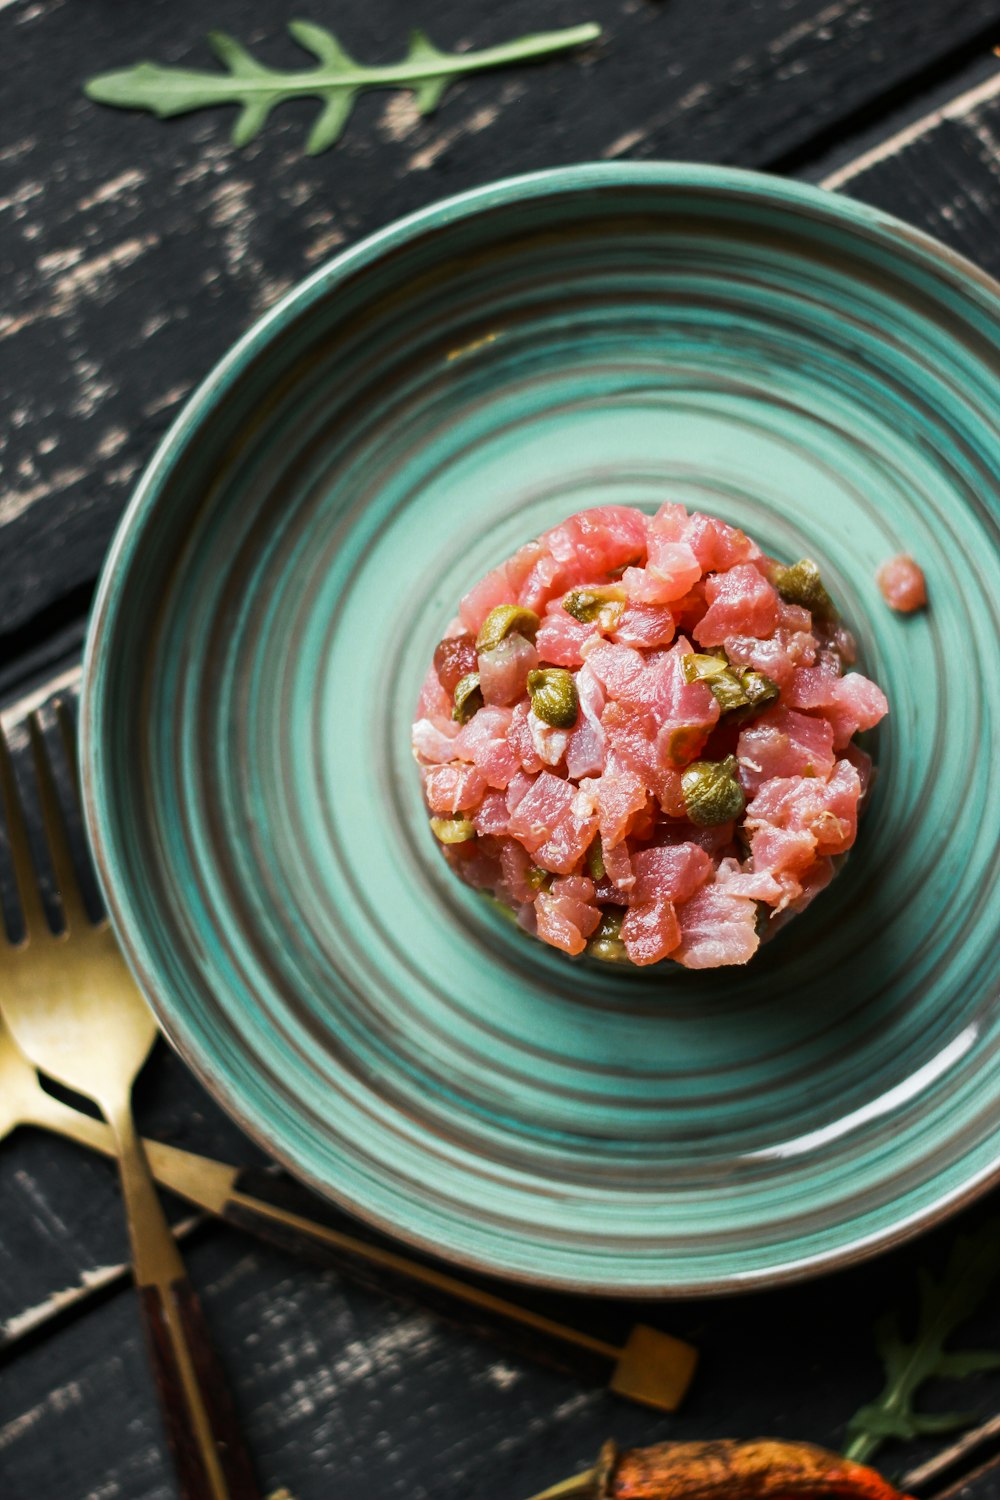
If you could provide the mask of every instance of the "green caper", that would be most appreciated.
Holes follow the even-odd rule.
[[[473,823],[468,819],[460,817],[443,818],[439,817],[431,817],[430,822],[431,828],[436,838],[442,843],[448,845],[463,843],[476,837],[476,830]]]
[[[603,909],[600,923],[588,942],[586,951],[589,956],[605,962],[622,963],[630,962],[624,943],[621,938],[621,928],[624,915],[624,908],[611,906]]]
[[[682,666],[687,683],[702,681],[710,688],[723,713],[746,706],[748,700],[738,673],[729,664],[726,659],[714,656],[692,653],[682,656]]]
[[[748,707],[756,711],[762,709],[780,697],[780,687],[765,674],[750,668],[741,674],[741,682]]]
[[[675,767],[682,767],[705,741],[705,725],[694,725],[678,725],[671,730],[667,738],[666,753],[671,764]]]
[[[601,837],[598,832],[588,848],[586,856],[586,861],[588,873],[591,879],[596,882],[603,880],[606,874]]]
[[[602,588],[578,589],[571,592],[563,601],[563,609],[581,623],[593,623],[598,621],[612,629],[621,618],[626,600],[625,590],[619,585],[611,585]]]
[[[572,672],[561,668],[532,669],[527,678],[527,685],[533,711],[537,718],[555,728],[570,728],[575,725],[579,707],[578,693]]]
[[[456,685],[453,696],[453,719],[462,724],[467,723],[484,704],[479,674],[474,671],[462,677]]]
[[[700,827],[711,827],[725,823],[739,816],[745,805],[745,797],[737,777],[737,764],[735,756],[730,755],[720,762],[694,761],[682,774],[681,780],[683,796],[689,820]]]
[[[723,713],[744,710],[758,711],[779,697],[780,689],[766,675],[751,669],[740,671],[730,665],[726,659],[712,655],[689,653],[681,658],[686,682],[703,681],[709,687],[718,702]]]
[[[552,875],[543,868],[536,866],[531,866],[525,877],[526,883],[533,891],[548,890],[552,882]]]
[[[803,559],[789,567],[779,566],[775,572],[773,581],[778,593],[786,602],[806,608],[819,620],[829,620],[837,618],[837,612],[832,600],[823,584],[819,568],[812,559]]]
[[[533,641],[540,624],[539,616],[533,611],[518,605],[506,604],[497,606],[488,614],[481,627],[476,640],[476,651],[481,652],[493,649],[509,634],[518,633],[526,639]]]

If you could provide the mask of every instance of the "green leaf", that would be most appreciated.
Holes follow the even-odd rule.
[[[344,130],[358,92],[374,88],[410,88],[422,114],[434,111],[450,81],[481,71],[535,59],[592,42],[600,36],[599,26],[589,23],[560,31],[529,36],[476,52],[450,54],[440,51],[421,30],[411,32],[407,56],[398,64],[371,66],[356,63],[329,30],[313,22],[294,21],[288,25],[293,39],[316,59],[316,66],[292,72],[272,70],[250,54],[238,41],[221,31],[210,32],[209,43],[226,72],[211,72],[164,66],[149,62],[92,77],[83,87],[88,98],[118,108],[143,109],[163,118],[223,104],[234,104],[241,108],[231,137],[236,145],[244,145],[261,132],[273,107],[287,99],[304,96],[318,98],[323,106],[307,140],[306,151],[312,155],[332,147]]]
[[[977,1308],[1000,1273],[1000,1220],[989,1220],[975,1235],[957,1237],[939,1282],[924,1268],[918,1274],[917,1320],[913,1339],[904,1338],[899,1313],[891,1312],[879,1319],[875,1327],[875,1345],[884,1367],[886,1381],[878,1398],[862,1407],[849,1422],[848,1457],[868,1462],[884,1441],[950,1432],[971,1424],[975,1415],[957,1412],[929,1413],[916,1410],[915,1400],[930,1379],[964,1379],[980,1371],[1000,1369],[1000,1350],[947,1350],[944,1345]]]

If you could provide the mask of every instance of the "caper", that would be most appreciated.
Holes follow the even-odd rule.
[[[751,669],[741,673],[741,682],[748,708],[759,710],[780,698],[780,687],[764,673]]]
[[[747,709],[755,711],[761,709],[779,696],[780,690],[766,675],[751,669],[742,672],[731,666],[726,659],[711,655],[688,653],[681,658],[686,682],[704,681],[717,700],[723,713]]]
[[[533,711],[537,718],[555,728],[570,728],[575,725],[579,707],[578,693],[572,671],[560,668],[533,669],[527,676],[527,685]]]
[[[778,566],[774,575],[774,584],[779,594],[786,602],[807,608],[818,619],[836,619],[837,612],[832,600],[822,582],[820,571],[816,563],[810,559],[803,559],[789,567]]]
[[[602,588],[572,590],[563,601],[563,609],[581,623],[593,623],[598,621],[608,628],[614,628],[621,618],[626,600],[625,589],[619,585],[612,585]]]
[[[598,882],[604,879],[606,874],[601,837],[598,832],[588,848],[586,856],[586,862],[589,876],[593,881]]]
[[[436,838],[442,843],[448,845],[463,843],[476,837],[476,830],[474,825],[470,820],[460,817],[442,818],[433,816],[430,820],[430,826]]]
[[[622,963],[630,963],[625,945],[621,938],[621,927],[625,909],[618,907],[607,907],[603,909],[600,923],[588,942],[587,951],[588,956],[605,962]]]
[[[497,606],[488,614],[481,627],[476,640],[477,651],[482,652],[493,649],[508,635],[516,632],[532,642],[540,624],[539,616],[532,610],[516,605],[506,604]]]
[[[694,761],[682,774],[681,780],[683,796],[689,820],[700,827],[712,827],[731,821],[741,814],[745,805],[745,797],[737,777],[737,764],[735,756],[730,755],[720,762]]]
[[[691,755],[697,752],[705,738],[705,725],[685,725],[681,724],[671,729],[667,738],[666,751],[667,757],[673,767],[681,767],[687,763]]]
[[[536,866],[531,866],[525,877],[526,883],[533,891],[548,890],[552,882],[552,875],[543,868]]]
[[[471,672],[462,677],[455,687],[453,698],[453,719],[462,724],[467,723],[484,703],[478,672]]]

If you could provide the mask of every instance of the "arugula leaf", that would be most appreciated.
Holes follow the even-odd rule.
[[[592,42],[602,34],[599,25],[588,23],[559,31],[526,36],[508,43],[476,52],[450,54],[438,50],[422,31],[412,31],[406,56],[400,63],[372,67],[355,62],[328,29],[311,22],[293,21],[288,28],[293,38],[316,58],[316,66],[293,72],[276,71],[260,63],[237,40],[218,30],[209,34],[208,41],[227,72],[198,71],[146,62],[93,77],[84,84],[85,95],[98,102],[120,108],[147,110],[162,118],[228,103],[241,106],[231,138],[240,147],[260,134],[274,106],[292,97],[316,97],[323,105],[306,143],[307,154],[318,154],[337,142],[348,120],[357,93],[370,88],[404,88],[412,91],[421,114],[432,113],[450,81],[477,72],[537,58]]]
[[[970,1425],[977,1414],[964,1412],[928,1413],[915,1409],[915,1397],[930,1378],[965,1378],[977,1372],[1000,1369],[1000,1350],[946,1350],[945,1343],[976,1309],[1000,1273],[1000,1219],[990,1219],[975,1235],[956,1239],[939,1283],[925,1269],[918,1272],[918,1306],[916,1332],[911,1342],[904,1339],[898,1313],[888,1313],[875,1326],[876,1347],[885,1369],[885,1386],[875,1401],[862,1406],[849,1423],[850,1440],[845,1455],[859,1462],[868,1462],[885,1441],[943,1434]]]

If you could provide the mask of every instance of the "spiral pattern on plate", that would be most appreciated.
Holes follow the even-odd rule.
[[[84,713],[87,811],[118,932],[166,1029],[212,1090],[269,1149],[324,1192],[405,1238],[490,1271],[560,1285],[655,1294],[734,1289],[842,1263],[936,1218],[998,1174],[997,860],[1000,790],[991,750],[1000,738],[998,482],[999,289],[940,246],[874,211],[802,186],[723,169],[617,165],[540,174],[437,205],[341,256],[284,299],[211,376],[165,440],[130,508],[105,575],[89,652]],[[522,936],[446,870],[428,828],[407,735],[421,675],[462,591],[525,540],[583,506],[614,501],[653,509],[666,497],[722,515],[781,558],[815,557],[892,709],[870,747],[881,770],[856,847],[833,885],[743,970],[626,972],[573,963]],[[928,576],[930,610],[908,619],[891,614],[874,585],[876,565],[900,550],[914,554]]]

